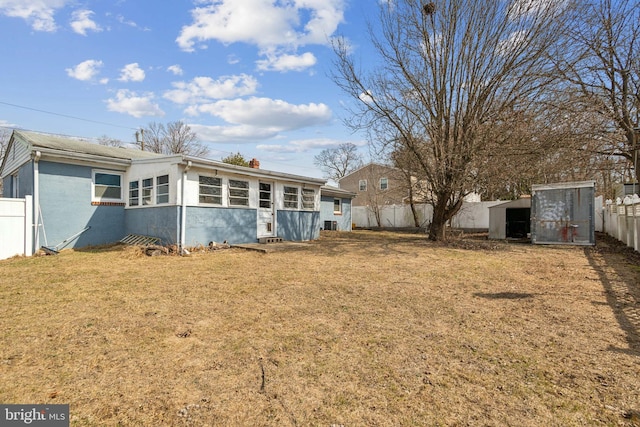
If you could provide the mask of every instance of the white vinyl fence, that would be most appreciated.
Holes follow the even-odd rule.
[[[506,202],[504,201],[470,202],[465,201],[460,211],[450,222],[453,228],[477,230],[489,230],[489,208]],[[408,228],[415,227],[414,219],[409,205],[387,205],[380,208],[381,227],[396,228]],[[373,211],[366,207],[352,207],[352,222],[357,227],[365,228],[378,226]],[[606,219],[603,207],[603,197],[598,195],[595,199],[595,231],[604,231]],[[418,218],[421,227],[427,227],[431,221],[433,210],[432,206],[428,204],[417,204],[416,209]],[[640,207],[636,206],[636,215],[640,218]]]
[[[28,256],[32,255],[32,196],[26,196],[25,199],[9,198],[0,198],[0,260],[8,258],[17,255],[21,255]]]
[[[455,228],[472,229],[489,229],[489,207],[504,203],[504,201],[492,201],[490,202],[464,202],[462,208],[458,213],[451,221],[451,226]],[[414,220],[410,205],[403,204],[401,205],[387,205],[380,208],[381,226],[391,228],[402,228],[415,227]],[[364,207],[352,207],[352,221],[356,227],[361,227],[365,228],[378,226],[375,216],[371,209]],[[433,211],[433,207],[428,204],[416,204],[416,210],[421,228],[428,226],[431,221]]]
[[[640,197],[635,195],[631,197],[627,196],[624,200],[618,199],[615,202],[607,199],[604,211],[604,231],[611,236],[619,240],[637,251],[640,251]]]

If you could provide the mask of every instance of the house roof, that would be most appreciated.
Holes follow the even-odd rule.
[[[350,198],[352,199],[356,197],[356,193],[351,192],[346,190],[331,186],[326,185],[321,187],[321,194],[324,196],[333,197]]]
[[[338,183],[339,182],[345,178],[358,173],[365,169],[369,169],[373,167],[390,170],[398,170],[399,172],[399,169],[392,166],[386,165],[380,163],[374,162],[370,162],[358,168],[343,176],[342,178],[338,179]]]
[[[189,156],[174,155],[177,157],[182,157],[182,163],[186,164],[190,162],[195,166],[212,169],[223,170],[229,172],[252,176],[260,178],[267,178],[285,180],[316,185],[321,185],[326,183],[326,179],[315,178],[257,168],[252,168],[230,164],[219,161]]]
[[[132,148],[122,148],[105,146],[89,142],[85,139],[19,130],[14,130],[9,145],[16,143],[24,144],[29,152],[39,151],[44,155],[55,157],[69,158],[116,163],[122,167],[134,163],[141,163],[172,162],[181,163],[185,166],[189,163],[203,168],[224,170],[235,173],[263,178],[279,179],[318,185],[324,184],[327,180],[265,170],[233,165],[218,161],[179,154],[167,155],[150,152]]]
[[[163,155],[131,148],[122,148],[106,146],[90,142],[80,138],[39,133],[30,131],[14,130],[13,137],[18,138],[28,145],[33,149],[45,149],[63,151],[67,153],[74,153],[92,155],[127,160],[164,157]]]

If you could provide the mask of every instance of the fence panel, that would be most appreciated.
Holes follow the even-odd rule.
[[[32,197],[27,195],[25,199],[9,198],[0,198],[0,259],[5,259],[17,255],[23,255],[28,256],[32,255]]]

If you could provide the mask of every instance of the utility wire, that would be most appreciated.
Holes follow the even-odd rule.
[[[126,126],[105,122],[68,115],[34,108],[0,101],[0,105],[1,104],[17,108],[20,108],[32,111],[63,117],[93,123],[111,126],[126,129],[133,130],[137,130],[137,128],[133,128]]]

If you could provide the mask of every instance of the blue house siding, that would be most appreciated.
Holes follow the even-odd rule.
[[[55,246],[87,227],[92,227],[64,247],[81,247],[111,243],[117,241],[123,237],[125,228],[124,215],[124,206],[92,206],[91,201],[91,192],[92,168],[88,166],[73,165],[40,161],[39,166],[39,190],[40,198],[39,202],[42,215],[41,222],[43,226],[39,228],[39,240],[41,245]]]
[[[206,245],[212,241],[220,243],[226,240],[229,244],[248,243],[257,242],[257,211],[253,209],[231,208],[201,207],[187,207],[185,246],[194,246],[200,244]]]
[[[163,244],[176,244],[178,241],[178,234],[180,217],[179,213],[180,207],[172,205],[166,206],[125,209],[125,231],[122,235],[134,234],[157,237],[161,239]]]
[[[321,203],[320,213],[321,219],[321,226],[324,230],[325,221],[337,222],[337,230],[342,231],[351,231],[352,227],[351,220],[352,216],[351,209],[351,198],[341,198],[342,214],[337,216],[334,212],[334,201],[335,197],[325,196],[321,196]]]
[[[305,241],[318,239],[320,234],[320,212],[298,211],[291,211],[279,210],[277,213],[277,235],[283,239],[289,241]]]

